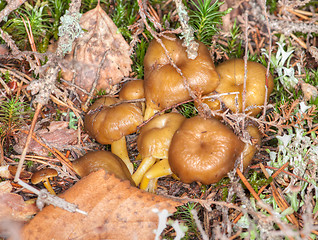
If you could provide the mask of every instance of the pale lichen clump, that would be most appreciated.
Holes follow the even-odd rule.
[[[80,18],[83,15],[77,12],[70,13],[67,9],[65,15],[60,18],[61,24],[59,28],[57,29],[59,30],[58,35],[61,37],[67,34],[72,41],[68,41],[67,43],[61,45],[63,54],[69,53],[72,49],[72,45],[73,41],[77,38],[84,32],[81,27],[80,24]]]
[[[307,134],[305,129],[306,125],[305,119],[299,122],[301,123],[289,129],[281,136],[276,136],[278,143],[277,151],[273,151],[267,150],[271,159],[267,164],[272,167],[279,168],[285,163],[289,162],[290,171],[296,176],[303,178],[306,181],[293,177],[286,178],[282,174],[278,176],[278,180],[287,185],[285,191],[291,203],[291,206],[295,212],[305,203],[305,197],[308,185],[311,185],[314,189],[315,198],[318,199],[318,182],[317,184],[318,176],[318,146],[317,137],[314,132]],[[299,114],[303,114],[308,111],[309,107],[305,105],[305,103],[301,102],[298,109]],[[317,212],[318,208],[318,203],[315,204],[313,212]],[[269,174],[273,172],[272,170],[268,170]],[[295,189],[299,189],[296,192]]]

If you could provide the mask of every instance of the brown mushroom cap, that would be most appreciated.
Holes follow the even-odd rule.
[[[101,107],[109,106],[117,103],[120,102],[119,99],[118,99],[114,97],[100,97],[102,98],[98,98],[88,109],[88,113],[90,110],[94,110],[97,109]]]
[[[241,92],[238,95],[238,101],[236,99],[236,95],[228,95],[220,97],[222,101],[232,112],[242,112],[242,96],[244,80],[244,59],[231,59],[220,64],[216,67],[216,71],[220,74],[220,83],[216,89],[216,92],[220,93]],[[266,81],[266,68],[262,64],[250,61],[247,61],[246,95],[245,109],[252,106],[260,106],[264,105],[265,97],[266,93],[265,89]],[[273,77],[270,74],[266,82],[268,83],[267,100],[274,87]],[[247,111],[251,113],[252,116],[254,116],[261,112],[261,108],[252,108]],[[238,104],[238,106],[236,105],[236,100]]]
[[[160,110],[191,98],[188,91],[184,86],[183,79],[173,66],[170,63],[161,45],[156,40],[152,40],[147,50],[144,60],[144,71],[145,75],[144,80],[145,95],[147,107]],[[175,40],[169,40],[163,37],[161,39],[166,48],[169,52],[170,56],[175,63],[181,70],[188,82],[190,87],[194,91],[198,91],[206,94],[215,90],[219,82],[219,78],[208,50],[203,43],[199,43],[198,56],[193,60],[187,58],[186,48],[182,46],[182,41],[175,36],[171,35],[170,37]]]
[[[236,136],[232,130],[214,118],[210,119],[207,119],[197,116],[186,120],[185,120],[173,136],[169,150],[168,160],[172,171],[174,173],[179,177],[182,182],[189,183],[194,181],[198,181],[204,184],[208,184],[215,183],[222,179],[234,166],[236,160],[239,156],[244,147],[244,143]]]
[[[154,118],[141,128],[140,133],[137,140],[137,145],[139,152],[142,157],[142,161],[138,168],[132,176],[132,177],[137,186],[144,176],[144,175],[155,163],[159,159],[163,159],[168,157],[168,152],[172,137],[175,132],[179,127],[184,120],[186,120],[184,116],[178,113],[167,113]],[[154,175],[160,175],[161,173],[168,172],[161,168],[162,172],[158,174],[158,169],[156,170]],[[149,180],[144,185],[146,190]]]
[[[90,136],[96,139],[99,143],[104,144],[109,144],[120,139],[124,136],[134,133],[139,125],[143,122],[142,112],[140,108],[134,104],[130,103],[122,103],[117,105],[111,106],[107,106],[99,109],[95,111],[92,107],[86,115],[84,121],[85,130],[89,133]],[[99,103],[94,106],[100,107],[100,103]]]
[[[52,177],[54,177],[58,175],[58,172],[54,169],[42,169],[38,171],[37,171],[32,175],[31,180],[32,184],[37,184]]]
[[[142,80],[134,80],[125,83],[119,93],[119,99],[122,100],[132,100],[144,98],[144,81]]]
[[[178,113],[171,112],[166,114],[161,115],[154,118],[141,128],[140,133],[137,140],[137,147],[140,154],[143,158],[146,157],[152,156],[159,159],[166,158],[168,157],[168,151],[172,137],[176,130],[180,127],[181,123],[185,120],[184,116]]]
[[[88,175],[92,172],[94,172],[100,169],[104,169],[108,173],[113,173],[117,177],[123,180],[130,180],[131,184],[135,186],[134,182],[131,177],[131,175],[127,167],[123,161],[118,157],[110,152],[106,151],[97,151],[93,152],[89,152],[84,155],[76,160],[72,162],[74,169],[79,176],[83,177]]]

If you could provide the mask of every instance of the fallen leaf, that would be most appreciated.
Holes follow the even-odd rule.
[[[143,191],[130,185],[129,181],[123,181],[112,175],[106,174],[104,170],[100,170],[89,175],[81,180],[60,196],[66,200],[77,205],[82,210],[88,212],[87,216],[77,213],[71,213],[56,207],[50,206],[46,207],[40,212],[24,227],[22,236],[24,240],[31,239],[112,239],[146,240],[154,239],[154,231],[158,226],[158,215],[151,210],[155,208],[159,210],[167,209],[170,212],[174,212],[176,206],[183,204],[181,201],[179,202],[160,196]]]
[[[34,205],[36,204],[27,203],[23,200],[22,196],[13,193],[3,192],[5,193],[0,193],[0,219],[8,219],[16,221],[26,221],[30,219],[38,210],[38,208]]]
[[[74,72],[75,72],[74,84],[90,93],[96,76],[98,79],[96,90],[104,89],[107,93],[111,92],[112,86],[120,82],[124,76],[127,76],[131,70],[131,66],[132,62],[129,53],[129,46],[123,37],[118,31],[116,26],[111,19],[98,4],[96,8],[87,12],[81,17],[80,22],[81,27],[85,30],[84,34],[75,41],[73,45],[73,51],[65,57],[69,62],[64,66],[68,69],[63,69],[63,78],[68,81],[72,81]],[[85,93],[79,89],[76,90],[83,101],[87,98]]]
[[[302,91],[304,96],[304,100],[306,101],[310,101],[312,98],[313,100],[317,98],[318,94],[318,89],[315,87],[307,83],[303,82],[300,83]]]
[[[3,193],[10,193],[12,190],[12,186],[10,182],[11,181],[3,181],[1,182],[0,183],[0,194]]]
[[[70,144],[77,140],[77,131],[74,129],[68,129],[68,122],[62,121],[53,121],[47,128],[41,129],[36,130],[35,132],[39,140],[46,144],[50,147],[54,147],[60,151],[62,151]],[[22,132],[18,132],[15,136],[16,143],[13,148],[17,153],[21,154],[25,146],[26,139],[28,134]],[[48,155],[49,151],[40,144],[33,139],[32,139],[28,148],[28,152],[32,152],[44,156]]]

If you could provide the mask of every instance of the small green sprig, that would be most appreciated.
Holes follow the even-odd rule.
[[[191,8],[189,16],[190,16],[189,24],[195,29],[195,34],[196,38],[207,45],[211,44],[212,36],[219,32],[218,28],[222,23],[222,17],[229,13],[232,9],[230,8],[223,12],[219,10],[221,5],[225,2],[219,2],[218,0],[211,4],[212,0],[198,0],[197,3],[191,0]]]
[[[12,98],[10,99],[8,98],[7,100],[2,102],[0,105],[0,135],[1,137],[8,136],[10,135],[13,129],[21,125],[23,122],[24,117],[21,116],[30,115],[30,112],[31,114],[30,108],[26,103],[21,100],[16,98]]]
[[[23,21],[28,22],[29,21],[34,39],[34,41],[36,44],[40,43],[51,26],[49,16],[47,12],[48,6],[48,2],[38,0],[33,6],[27,2],[23,6],[23,7],[17,10],[10,15],[8,21],[3,25],[2,29],[11,35],[17,44],[20,48],[24,48],[28,41],[26,29]]]

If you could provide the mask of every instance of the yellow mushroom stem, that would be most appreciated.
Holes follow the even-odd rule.
[[[168,160],[169,159],[164,159],[154,164],[146,173],[142,179],[140,186],[140,189],[147,190],[150,192],[154,192],[154,191],[156,188],[157,179],[161,177],[162,177],[173,174],[172,173]]]
[[[43,184],[49,192],[50,193],[53,195],[57,195],[56,194],[51,185],[48,178],[44,180],[43,179]]]
[[[130,160],[128,154],[126,143],[126,139],[124,135],[122,138],[118,140],[113,142],[111,145],[111,152],[117,156],[122,159],[122,160],[126,165],[130,173],[131,174],[132,174],[134,169],[133,165]]]
[[[141,108],[143,117],[145,114],[146,105],[145,102],[141,102]]]
[[[149,157],[144,157],[141,163],[136,171],[132,176],[132,178],[137,186],[138,186],[142,179],[145,173],[153,166],[157,159],[151,156]]]
[[[149,119],[158,112],[160,111],[155,109],[154,109],[149,106],[146,105],[145,111],[144,114],[144,121],[148,120]]]

